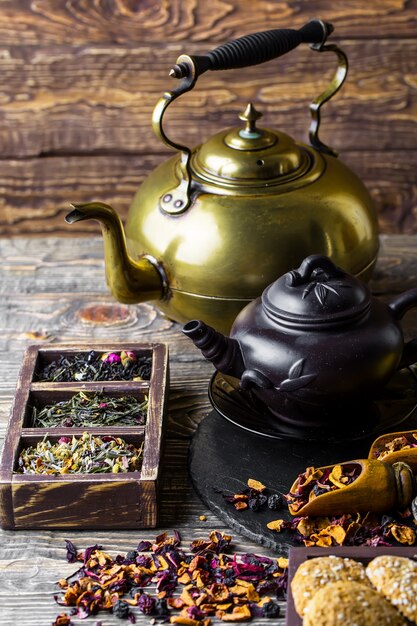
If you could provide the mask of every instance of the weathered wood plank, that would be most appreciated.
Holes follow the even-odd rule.
[[[250,32],[272,28],[301,26],[314,15],[336,23],[339,31],[345,36],[365,37],[398,36],[398,32],[414,36],[416,20],[416,5],[414,0],[382,0],[365,3],[361,0],[351,0],[341,3],[330,3],[326,0],[315,0],[313,10],[309,2],[292,3],[257,0],[255,11],[252,0],[213,0],[209,3],[198,0],[172,0],[168,3],[161,0],[117,0],[110,2],[95,0],[91,2],[73,2],[42,0],[35,3],[28,0],[3,0],[0,21],[0,39],[10,46],[17,40],[29,44],[89,41],[100,42],[163,41],[180,41],[186,39],[205,42],[208,38],[223,41]]]
[[[201,54],[201,45],[174,44],[163,48],[152,46],[69,46],[0,48],[0,141],[2,158],[51,154],[101,151],[155,153],[166,148],[156,140],[151,127],[151,111],[164,90],[175,88],[176,82],[168,77],[168,71],[180,53]],[[225,72],[209,72],[202,76],[194,90],[173,106],[167,116],[167,127],[173,135],[193,147],[221,128],[240,124],[237,115],[251,99],[264,113],[263,124],[284,130],[300,139],[306,138],[309,121],[308,104],[327,83],[335,69],[336,61],[334,54],[315,54],[305,46],[280,59],[257,67]],[[416,149],[417,93],[417,40],[339,41],[350,59],[350,73],[343,88],[331,104],[323,109],[322,138],[343,153],[351,149]]]
[[[70,202],[86,202],[99,199],[114,206],[122,218],[126,217],[128,207],[140,183],[153,168],[165,159],[167,155],[124,155],[102,156],[93,155],[20,160],[0,160],[0,236],[16,236],[24,234],[38,234],[71,236],[75,234],[100,233],[99,225],[92,220],[69,226],[63,220],[69,209]],[[417,189],[415,177],[416,153],[409,151],[353,151],[341,153],[340,158],[361,177],[373,196],[380,219],[382,232],[417,232]],[[67,273],[64,280],[71,281],[71,274]]]

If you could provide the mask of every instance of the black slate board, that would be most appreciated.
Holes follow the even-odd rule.
[[[214,409],[199,425],[190,447],[189,464],[191,478],[196,491],[205,503],[217,516],[238,533],[258,543],[274,550],[281,555],[287,555],[289,548],[295,544],[289,533],[285,531],[278,533],[269,530],[265,524],[275,519],[292,519],[288,511],[271,511],[266,508],[256,512],[250,510],[236,511],[232,505],[225,501],[221,493],[236,493],[246,488],[248,478],[259,480],[273,492],[279,491],[286,493],[299,473],[309,466],[318,466],[367,457],[375,435],[358,440],[335,443],[326,441],[311,441],[270,438],[252,433],[229,422]],[[417,429],[417,415],[415,413],[401,424],[401,430]]]

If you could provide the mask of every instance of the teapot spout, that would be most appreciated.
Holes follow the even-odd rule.
[[[136,261],[131,258],[128,253],[122,223],[118,215],[111,206],[98,202],[93,202],[84,204],[72,205],[73,209],[65,218],[66,222],[70,224],[87,219],[96,219],[101,225],[103,236],[106,273],[106,281],[112,294],[120,303],[135,303],[162,298],[167,287],[165,275],[161,266],[153,259],[147,256],[143,256]]]
[[[212,362],[216,369],[225,374],[240,378],[245,369],[242,355],[239,343],[235,339],[227,337],[199,320],[192,320],[183,327],[182,332],[193,341],[194,344],[199,348],[206,359]]]

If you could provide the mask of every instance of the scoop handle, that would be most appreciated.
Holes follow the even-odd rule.
[[[303,43],[323,45],[334,29],[331,24],[315,18],[299,29],[276,29],[249,34],[221,45],[204,55],[193,55],[192,59],[194,63],[196,74],[199,75],[208,70],[214,71],[241,68],[260,64],[284,55]],[[187,76],[190,69],[186,63],[181,63],[181,57],[171,71],[171,75],[180,78]]]
[[[404,292],[394,297],[388,305],[396,319],[401,320],[404,315],[412,308],[417,307],[417,287]],[[398,369],[409,366],[417,362],[417,337],[407,342],[404,346],[400,363]]]

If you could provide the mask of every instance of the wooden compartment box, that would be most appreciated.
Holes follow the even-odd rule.
[[[168,379],[168,350],[165,344],[94,344],[89,345],[57,344],[46,346],[30,346],[24,356],[11,415],[7,430],[0,468],[0,525],[6,529],[51,528],[84,529],[122,529],[155,527],[157,523],[158,479],[160,468]],[[22,449],[35,445],[47,435],[48,440],[55,441],[64,436],[80,436],[84,431],[97,436],[112,436],[119,437],[138,447],[143,443],[141,470],[122,473],[73,473],[52,475],[17,473],[19,455]],[[80,392],[99,392],[108,397],[132,396],[141,401],[148,396],[148,411],[145,425],[122,426],[34,428],[32,422],[32,406],[41,407],[68,399]],[[110,381],[39,382],[36,377],[41,369],[61,356],[69,357],[91,352],[103,353],[130,350],[141,356],[151,357],[151,380],[135,381]]]

